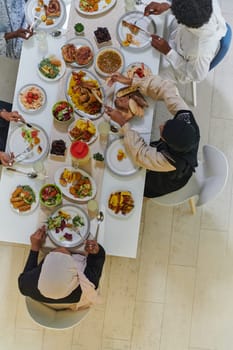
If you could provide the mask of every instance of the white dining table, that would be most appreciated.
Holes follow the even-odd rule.
[[[100,226],[99,241],[105,249],[107,254],[117,256],[135,258],[137,253],[137,248],[143,200],[143,196],[145,176],[145,170],[141,170],[132,175],[125,177],[113,174],[106,165],[103,174],[103,184],[100,197],[99,206],[104,213],[105,218]],[[30,234],[36,230],[39,224],[40,210],[40,206],[28,215],[18,215],[11,208],[9,204],[9,200],[11,192],[19,183],[33,185],[38,191],[43,182],[39,180],[33,180],[15,173],[10,172],[3,168],[0,183],[0,219],[3,224],[0,233],[0,240],[4,242],[27,244],[30,242]],[[36,35],[35,35],[23,44],[15,90],[13,105],[13,110],[20,110],[17,99],[19,90],[24,84],[35,83],[41,86],[46,91],[47,97],[47,102],[44,108],[39,112],[32,114],[23,114],[27,122],[39,125],[50,135],[53,124],[53,120],[51,116],[51,109],[59,94],[59,84],[52,82],[47,83],[38,76],[37,69],[38,62],[43,55],[39,50]],[[127,189],[132,191],[135,202],[135,207],[131,214],[125,218],[117,218],[109,213],[107,206],[109,195],[113,190]],[[125,58],[125,66],[135,62],[143,62],[149,66],[154,74],[158,74],[160,57],[159,53],[150,46],[143,50],[136,50],[120,47],[119,43],[115,37],[112,37],[113,45],[119,46]],[[111,33],[113,33],[117,23],[117,19],[124,13],[124,2],[118,0],[113,8],[107,13],[97,17],[93,16],[88,18],[82,17],[73,9],[74,1],[71,5],[70,16],[76,16],[78,21],[83,22],[87,27],[90,22],[93,27],[99,27],[102,19],[105,26],[111,28]],[[149,144],[154,111],[154,102],[149,99],[149,106],[146,110],[145,117],[140,123],[132,121],[132,127],[139,132]],[[73,31],[73,28],[67,27],[67,21],[62,30],[63,34],[57,38],[47,35],[48,53],[60,55],[60,48],[67,40],[67,32]],[[157,35],[162,35],[163,31],[164,16],[156,16]],[[20,124],[11,123],[9,134]],[[138,6],[137,9],[143,11],[144,6]],[[26,167],[21,165],[17,166],[23,169]],[[93,36],[90,40],[95,44]],[[27,171],[33,168],[27,166]]]

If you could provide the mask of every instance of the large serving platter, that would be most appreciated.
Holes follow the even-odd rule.
[[[17,97],[18,103],[20,108],[23,112],[30,113],[35,113],[42,109],[45,104],[47,100],[47,96],[45,91],[43,88],[36,84],[27,84],[23,86],[22,86],[19,91]],[[26,100],[24,98],[25,94],[29,91],[34,90],[38,91],[38,96],[39,94],[38,100],[36,100],[30,105],[31,104],[27,104]]]
[[[38,26],[38,29],[49,32],[62,27],[66,20],[67,13],[66,10],[66,6],[63,0],[59,0],[60,5],[61,9],[61,15],[58,17],[53,17],[54,23],[50,25],[46,25],[46,23],[42,21],[41,22]],[[37,17],[41,18],[45,13],[44,9],[42,8],[40,12],[36,11],[36,8],[38,8],[38,0],[29,0],[26,2],[25,9],[25,13],[26,19],[29,24],[33,23],[35,19],[35,17]],[[46,5],[48,2],[50,1],[46,1]]]
[[[75,9],[76,7],[77,12],[83,15],[90,16],[103,14],[111,9],[115,4],[117,0],[100,0],[100,2],[98,4],[98,10],[96,11],[91,12],[85,11],[81,8],[80,7],[81,0],[76,0],[75,5]]]
[[[49,149],[49,138],[45,130],[40,126],[36,124],[32,124],[33,128],[28,128],[28,127],[24,125],[20,127],[16,127],[10,134],[8,140],[9,140],[8,144],[9,152],[13,152],[16,157],[18,154],[23,152],[29,144],[29,142],[28,142],[23,138],[22,133],[24,129],[31,131],[35,129],[39,131],[38,136],[40,140],[39,144],[35,145],[31,151],[29,152],[27,156],[23,155],[18,160],[21,164],[28,165],[38,161],[46,157],[48,153]],[[41,152],[38,152],[38,147],[40,146],[41,148]]]
[[[138,45],[131,43],[127,48],[135,50],[142,50],[150,46],[151,42],[151,37],[142,31],[140,31],[136,34],[132,34],[128,27],[124,26],[123,27],[122,21],[124,20],[130,23],[135,24],[152,34],[156,33],[156,26],[152,19],[149,17],[143,16],[143,12],[137,11],[133,11],[127,13],[120,17],[117,24],[117,37],[120,44],[124,47],[123,43],[126,39],[126,37],[127,33],[131,33],[136,41],[138,42]]]
[[[67,99],[74,107],[75,112],[81,116],[82,117],[87,118],[93,120],[98,119],[104,112],[104,104],[102,104],[100,112],[93,114],[88,113],[84,111],[77,107],[69,94],[69,88],[72,76],[72,72],[69,72],[71,73],[67,76],[66,85],[66,91],[65,91]],[[101,84],[100,81],[95,74],[92,73],[86,69],[83,68],[79,70],[77,69],[72,71],[75,72],[79,72],[81,71],[85,73],[86,74],[84,78],[84,80],[96,80],[98,84],[98,86],[101,86]],[[102,99],[104,102],[105,96],[104,89],[101,87],[100,88],[100,90],[102,95]]]
[[[138,171],[139,171],[139,167],[133,163],[133,162],[129,156],[128,156],[124,146],[123,138],[120,138],[115,140],[111,143],[110,144],[106,150],[105,155],[105,160],[108,167],[111,171],[117,175],[124,176],[126,176],[134,174]],[[118,155],[119,150],[122,150],[126,157],[119,161],[117,157]]]
[[[92,44],[87,38],[77,37],[78,38],[73,38],[66,42],[64,45],[68,44],[72,44],[78,49],[84,46],[88,46],[91,50],[93,54],[93,58],[86,64],[81,65],[76,62],[71,62],[70,65],[71,66],[75,68],[78,67],[78,68],[81,67],[89,66],[93,63],[94,55],[95,55],[94,48]]]
[[[75,205],[71,205],[67,204],[69,205],[64,205],[58,208],[54,211],[50,217],[53,218],[59,216],[59,212],[62,211],[69,215],[70,215],[70,219],[65,221],[68,223],[72,223],[72,219],[77,215],[82,218],[83,222],[83,226],[76,230],[72,227],[66,227],[58,232],[54,229],[47,228],[47,232],[51,240],[58,246],[69,248],[75,247],[81,245],[89,235],[90,222],[89,218],[84,210],[82,210],[79,206]],[[72,235],[72,240],[67,240],[63,235],[67,233]]]
[[[60,168],[55,172],[54,179],[57,186],[59,186],[59,187],[64,195],[68,198],[75,201],[80,202],[86,202],[91,199],[95,197],[97,190],[96,184],[94,179],[87,173],[81,169],[75,169],[71,167],[67,166],[65,166]],[[81,173],[84,176],[88,178],[90,182],[92,187],[92,191],[91,195],[83,197],[83,198],[78,197],[74,197],[70,192],[69,190],[72,185],[72,183],[68,183],[66,186],[62,186],[60,182],[60,178],[65,169],[74,173],[77,172]]]

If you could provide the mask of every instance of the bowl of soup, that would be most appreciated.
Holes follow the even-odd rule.
[[[107,47],[100,50],[99,50],[96,56],[95,61],[95,68],[98,74],[105,77],[117,72],[122,72],[124,67],[124,57],[122,53],[117,48],[111,47]]]

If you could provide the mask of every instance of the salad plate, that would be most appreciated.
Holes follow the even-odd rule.
[[[47,224],[47,233],[50,238],[56,245],[64,247],[69,248],[75,247],[81,245],[89,235],[90,223],[89,217],[87,216],[86,212],[76,205],[71,205],[67,204],[60,207],[55,210],[52,215],[48,217],[46,224]]]
[[[34,22],[35,18],[39,18],[41,21],[38,25],[38,29],[49,32],[62,27],[66,20],[67,15],[66,10],[66,6],[63,0],[57,0],[60,6],[60,14],[57,16],[47,16],[45,10],[44,5],[48,5],[49,1],[32,0],[28,0],[26,3],[25,8],[25,16],[27,21],[30,25]]]
[[[75,169],[69,166],[65,166],[58,169],[54,175],[54,179],[57,186],[59,186],[62,192],[66,197],[75,201],[82,202],[86,202],[95,197],[97,190],[96,184],[93,178],[87,173],[81,169]]]
[[[62,58],[58,57],[54,55],[49,55],[44,57],[43,57],[41,61],[38,63],[38,67],[37,71],[41,79],[42,79],[48,82],[56,81],[62,78],[66,70],[66,66],[65,63]]]
[[[66,86],[66,95],[67,99],[74,107],[75,112],[82,117],[87,118],[93,120],[98,119],[104,112],[104,102],[105,97],[104,90],[101,86],[99,79],[94,74],[84,68],[80,70],[76,69],[71,72],[67,77]],[[96,99],[94,93],[98,94],[99,98],[103,101],[101,104],[98,99]],[[93,89],[95,91],[93,94]],[[82,89],[79,88],[82,87]]]
[[[119,42],[121,46],[129,48],[135,50],[143,50],[151,45],[151,36],[140,30],[136,33],[133,33],[128,26],[124,25],[125,21],[129,24],[136,24],[147,32],[151,34],[155,34],[156,30],[156,26],[152,18],[144,16],[143,12],[138,11],[128,12],[119,18],[117,25],[117,37]]]
[[[123,138],[120,138],[115,140],[110,144],[105,153],[105,160],[108,167],[111,171],[117,175],[124,176],[132,175],[138,171],[139,171],[139,167],[133,163],[133,162],[126,152],[124,145]]]
[[[9,138],[8,146],[9,152],[13,152],[18,161],[22,164],[27,165],[32,164],[46,157],[48,153],[49,149],[49,138],[46,132],[43,128],[36,124],[32,124],[32,128],[27,127],[26,125],[19,127],[17,127],[10,133]],[[22,157],[17,157],[18,154],[23,153],[28,146],[32,148],[29,152],[23,154]]]
[[[104,13],[108,11],[116,4],[116,0],[100,0],[94,4],[89,4],[90,1],[86,0],[76,0],[75,5],[77,12],[83,15],[93,16],[94,15],[99,15]]]

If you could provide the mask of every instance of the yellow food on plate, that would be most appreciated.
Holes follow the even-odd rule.
[[[123,151],[125,150],[119,149],[117,153],[117,157],[118,161],[122,161],[123,159],[127,158],[127,156],[125,152]]]
[[[96,128],[94,124],[90,120],[80,119],[75,122],[73,127],[69,131],[69,133],[72,139],[77,140],[81,140],[87,142],[89,142],[91,139],[96,133]]]
[[[134,206],[134,200],[130,191],[117,191],[119,192],[114,192],[110,194],[110,196],[108,200],[108,208],[112,210],[114,214],[118,214],[127,215],[133,210]]]

